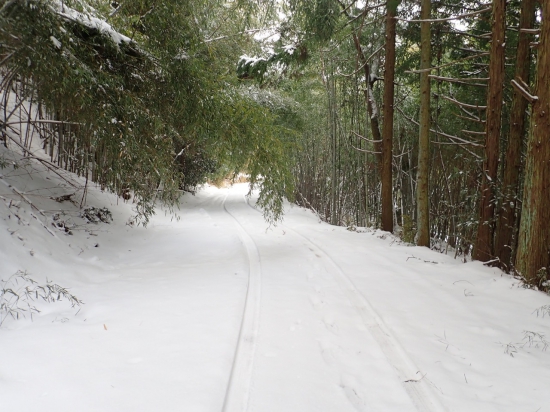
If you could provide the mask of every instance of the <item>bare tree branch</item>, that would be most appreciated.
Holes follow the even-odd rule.
[[[379,143],[383,141],[381,140],[372,140],[365,137],[359,134],[354,131],[352,131],[353,134],[365,141],[372,143]]]
[[[455,20],[483,13],[492,10],[492,6],[487,8],[483,9],[473,12],[446,18],[436,19],[416,19],[410,20],[403,18],[398,18],[396,17],[397,20],[408,22],[442,22]]]
[[[518,80],[522,81],[520,80],[522,79],[515,79],[510,81],[515,90],[521,94],[527,101],[532,104],[537,101],[539,100],[538,96],[535,96],[531,94],[530,93],[525,87],[525,83],[521,84]]]
[[[457,60],[453,62],[448,63],[438,66],[426,69],[416,70],[405,71],[405,73],[414,74],[418,74],[423,72],[437,70],[446,67],[452,66],[463,61],[469,60],[483,56],[489,55],[489,52],[485,52],[477,55],[465,57],[465,58]]]
[[[443,95],[438,96],[457,105],[471,109],[484,110],[488,107],[487,106],[473,105],[461,102],[453,98]]]
[[[479,81],[486,81],[490,79],[486,78],[453,78],[445,77],[434,75],[429,75],[429,78],[436,80],[445,81],[447,82],[461,84],[466,85],[483,87],[487,87],[487,85],[482,83],[474,83],[472,82]]]

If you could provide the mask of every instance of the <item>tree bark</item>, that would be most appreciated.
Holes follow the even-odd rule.
[[[503,93],[505,52],[505,16],[506,0],[493,0],[491,48],[490,52],[489,77],[487,104],[485,159],[483,166],[479,220],[474,256],[474,260],[488,261],[494,258],[493,245],[494,191],[494,187],[497,177],[499,154],[499,143],[501,128],[501,121]]]
[[[382,157],[382,153],[381,136],[379,124],[379,114],[377,105],[373,95],[373,88],[374,80],[372,75],[371,77],[371,69],[362,50],[358,36],[354,32],[353,36],[354,44],[364,71],[365,79],[365,85],[366,87],[364,92],[367,105],[367,113],[370,119],[372,138],[375,142],[374,147],[379,170],[381,173]]]
[[[386,231],[393,232],[392,193],[392,167],[393,133],[394,101],[395,54],[396,21],[395,16],[400,0],[388,0],[387,7],[385,38],[386,42],[385,47],[385,62],[384,85],[383,108],[382,153],[383,160],[382,165],[381,181],[382,187],[382,217],[382,230]]]
[[[429,204],[429,172],[430,168],[429,164],[430,144],[430,84],[429,71],[423,71],[420,75],[420,118],[419,153],[417,175],[417,234],[416,242],[418,246],[423,246],[430,247]],[[431,35],[430,22],[424,21],[421,24],[421,69],[427,69],[431,67]],[[422,0],[421,7],[421,20],[427,20],[431,18],[431,0]]]
[[[539,40],[535,94],[538,98],[532,106],[531,124],[527,150],[523,199],[518,248],[516,260],[516,269],[529,283],[542,286],[542,282],[550,277],[550,139],[549,135],[550,125],[550,1],[542,1],[542,25]]]
[[[514,92],[512,100],[508,148],[506,153],[502,186],[503,198],[497,224],[497,232],[495,238],[495,251],[500,263],[500,267],[508,273],[511,267],[514,232],[517,230],[515,214],[517,209],[519,183],[522,164],[521,151],[525,134],[527,101],[520,93]],[[531,34],[519,31],[519,41],[518,39],[515,78],[520,78],[529,85],[531,56],[530,47]],[[523,0],[521,4],[520,28],[530,29],[534,28],[536,0]]]
[[[336,95],[335,77],[332,66],[331,68],[329,77],[327,80],[328,108],[331,145],[331,184],[330,217],[330,222],[333,226],[338,224],[338,211],[337,188],[337,140]]]

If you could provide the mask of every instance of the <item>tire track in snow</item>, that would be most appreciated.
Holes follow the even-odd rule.
[[[408,355],[399,342],[393,335],[367,299],[355,285],[351,279],[331,257],[320,247],[306,236],[287,226],[282,225],[287,229],[310,244],[312,252],[328,263],[327,269],[332,268],[328,272],[332,274],[346,295],[386,357],[397,373],[404,388],[419,412],[443,412],[448,410],[441,402],[430,386],[418,375],[419,369]],[[245,197],[246,204],[257,212],[261,212],[252,206]]]
[[[441,403],[430,387],[418,375],[419,370],[407,354],[399,342],[393,335],[367,299],[354,284],[350,277],[346,275],[337,263],[321,248],[307,237],[286,225],[285,227],[308,242],[314,248],[314,253],[321,256],[332,270],[329,270],[333,275],[362,319],[365,325],[380,347],[390,363],[394,367],[403,386],[416,407],[421,412],[436,412],[448,410]]]
[[[223,210],[232,217],[246,252],[249,263],[249,269],[247,289],[241,324],[232,367],[223,405],[222,412],[245,412],[248,408],[253,366],[259,327],[259,321],[261,297],[261,266],[259,253],[256,244],[236,217],[228,209],[226,205],[227,194],[223,201]]]

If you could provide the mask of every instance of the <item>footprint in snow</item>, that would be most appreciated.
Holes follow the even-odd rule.
[[[336,358],[334,355],[334,347],[329,343],[325,341],[319,341],[319,349],[322,357],[325,363],[329,366],[337,366],[338,363]]]
[[[315,310],[320,311],[323,307],[325,303],[321,298],[321,297],[314,295],[310,295],[309,300],[310,298],[310,302]]]
[[[351,376],[343,374],[341,378],[340,386],[344,392],[348,400],[352,405],[358,412],[366,412],[368,409],[365,401],[361,395],[359,388],[358,382]]]
[[[328,316],[323,319],[323,323],[324,325],[327,329],[328,330],[338,336],[339,335],[338,331],[339,331],[338,325],[337,325],[335,320],[331,317],[328,317]]]

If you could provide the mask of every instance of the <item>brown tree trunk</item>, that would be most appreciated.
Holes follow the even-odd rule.
[[[425,71],[420,73],[420,119],[419,152],[417,176],[417,237],[416,242],[418,246],[423,246],[430,247],[429,204],[429,177],[430,129],[430,84],[429,71]],[[421,24],[421,69],[429,69],[431,66],[431,37],[430,22],[424,20]],[[431,13],[431,0],[422,0],[421,7],[421,19],[426,20],[430,19]]]
[[[497,177],[499,154],[499,142],[500,136],[503,93],[505,48],[505,14],[506,0],[493,0],[491,49],[490,54],[488,94],[487,99],[486,137],[485,148],[485,159],[483,167],[479,221],[474,255],[474,259],[485,261],[491,260],[494,256],[493,249],[494,187]]]
[[[384,85],[383,108],[382,153],[382,171],[381,175],[382,193],[381,205],[382,213],[382,230],[386,231],[393,232],[392,189],[392,167],[393,133],[394,101],[395,54],[396,21],[395,17],[399,0],[388,0],[387,5],[387,9],[385,37],[386,42],[385,47],[385,62]]]
[[[515,214],[518,201],[518,193],[520,170],[522,165],[521,152],[526,126],[526,111],[528,103],[519,92],[514,92],[511,109],[509,140],[505,160],[502,188],[503,194],[502,206],[498,216],[497,231],[495,238],[495,253],[499,259],[501,268],[509,273],[512,256],[512,243],[514,232],[517,228]],[[517,49],[517,55],[515,77],[521,79],[529,85],[531,56],[530,47],[530,34],[520,31]],[[530,29],[534,27],[536,0],[523,0],[521,4],[520,28]]]
[[[332,150],[331,190],[331,225],[339,225],[338,212],[338,186],[337,182],[338,162],[337,149],[338,151],[337,119],[336,108],[337,104],[336,97],[336,81],[332,66],[331,69],[331,74],[329,79],[327,82],[329,89],[329,108],[330,130]]]
[[[530,283],[540,286],[544,280],[550,278],[550,128],[550,1],[546,0],[542,2],[542,25],[539,40],[535,94],[538,98],[533,104],[532,108],[531,125],[527,150],[523,199],[516,265],[517,270]]]

